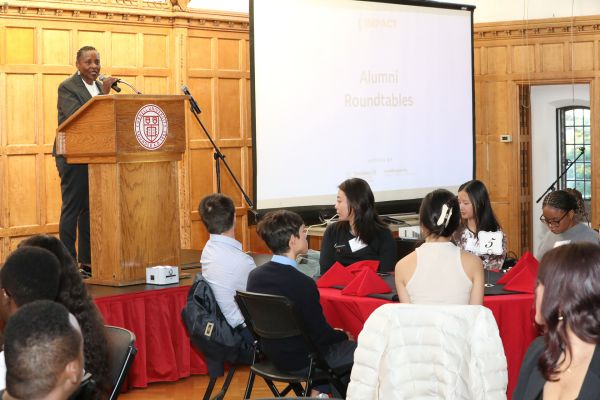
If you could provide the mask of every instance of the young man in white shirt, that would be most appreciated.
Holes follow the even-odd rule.
[[[201,254],[202,275],[210,286],[220,309],[228,323],[233,329],[238,329],[246,341],[252,343],[253,339],[251,334],[245,326],[243,317],[234,299],[237,290],[245,291],[249,273],[257,266],[251,256],[243,252],[241,243],[235,239],[235,206],[231,198],[219,193],[206,196],[201,200],[198,210],[202,221],[210,234],[210,237]]]

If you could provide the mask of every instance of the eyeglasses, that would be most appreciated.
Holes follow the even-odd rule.
[[[557,220],[548,220],[543,216],[544,215],[540,216],[539,220],[544,223],[550,227],[558,227],[563,219],[569,214],[568,210],[565,214]]]

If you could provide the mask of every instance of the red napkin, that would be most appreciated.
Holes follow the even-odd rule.
[[[526,252],[509,271],[500,278],[497,282],[499,284],[505,284],[509,282],[514,277],[520,273],[520,271],[530,265],[535,265],[536,270],[537,272],[538,261],[530,252]]]
[[[378,269],[380,263],[379,260],[361,260],[363,261],[358,261],[346,267],[348,271],[355,275],[361,272],[366,269],[369,269],[376,273]]]
[[[370,268],[364,268],[362,272],[358,273],[354,278],[341,292],[342,295],[351,295],[363,297],[372,294],[379,294],[392,292],[390,286]]]
[[[349,283],[354,279],[354,275],[347,270],[348,269],[338,262],[335,262],[330,269],[325,272],[316,282],[318,287],[323,288],[335,286],[345,286]]]
[[[538,264],[536,259],[535,263],[531,262],[524,267],[506,284],[505,284],[503,289],[513,291],[527,293],[534,293],[538,272]]]

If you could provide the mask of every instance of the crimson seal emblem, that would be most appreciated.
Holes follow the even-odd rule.
[[[168,121],[166,115],[162,109],[156,105],[152,104],[148,104],[140,108],[135,117],[134,124],[134,130],[137,141],[143,147],[148,150],[155,150],[160,148],[166,140],[168,133]]]

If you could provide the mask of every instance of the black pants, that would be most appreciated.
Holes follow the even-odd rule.
[[[61,156],[56,156],[55,160],[61,181],[61,189],[62,203],[60,220],[59,225],[59,236],[61,240],[75,259],[82,263],[91,264],[90,237],[89,198],[88,177],[88,164],[67,164],[66,159]],[[76,252],[75,248],[75,244],[77,238],[78,248]]]
[[[350,374],[353,364],[353,356],[357,346],[356,342],[348,340],[335,343],[328,348],[322,355],[329,366],[334,369],[340,378],[342,384],[346,387],[348,386],[350,379]],[[332,393],[333,391],[334,396],[341,397],[341,396],[333,386],[319,382],[313,382],[314,386],[311,388],[323,393]],[[293,371],[294,374],[308,374],[308,367],[297,371]]]

